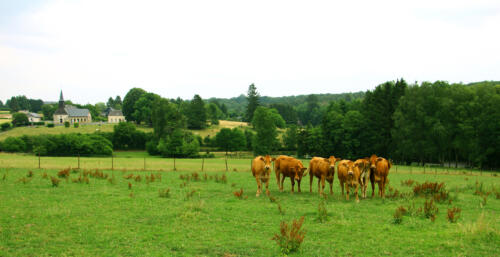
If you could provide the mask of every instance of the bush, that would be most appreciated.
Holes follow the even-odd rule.
[[[406,208],[402,206],[399,206],[395,211],[395,213],[393,215],[393,223],[396,224],[401,224],[403,219],[403,216],[408,212]]]
[[[11,124],[10,122],[6,122],[1,124],[1,129],[2,131],[6,131],[10,129],[11,129]]]
[[[12,116],[12,123],[14,127],[24,126],[29,125],[29,121],[28,116],[24,113],[20,113],[19,111],[18,113],[14,113]]]
[[[170,135],[163,138],[158,142],[157,149],[163,157],[193,158],[198,157],[199,155],[199,144],[198,142],[191,132],[185,132],[179,129],[177,129]],[[148,145],[148,153],[149,151],[149,147],[153,147],[150,145]]]
[[[41,121],[39,122],[33,122],[32,124],[36,126],[41,126],[45,125],[45,122]]]
[[[48,123],[47,126],[49,128],[53,128],[55,126],[54,123]]]
[[[434,221],[439,210],[438,209],[434,203],[435,202],[431,199],[430,201],[425,200],[427,201],[424,204],[424,210],[423,208],[424,213],[424,217],[427,218],[432,219],[430,220],[434,222]]]
[[[65,121],[64,124],[65,127],[68,128],[70,127],[70,122],[69,121]]]
[[[79,123],[77,122],[73,124],[74,128],[78,128],[79,127]]]
[[[26,150],[26,145],[24,141],[21,138],[17,137],[8,137],[1,143],[1,147],[2,151],[9,152],[25,152]]]
[[[448,221],[451,223],[456,223],[460,216],[461,209],[457,207],[453,207],[452,209],[448,209],[447,214]]]
[[[305,230],[300,231],[304,221],[304,215],[298,220],[293,220],[291,227],[283,220],[280,224],[280,234],[275,234],[272,240],[275,240],[279,246],[282,253],[287,254],[297,251],[302,243],[305,236]]]

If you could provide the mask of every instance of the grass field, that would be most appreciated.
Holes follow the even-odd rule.
[[[5,132],[0,133],[0,141],[10,136],[15,137],[26,135],[54,134],[79,133],[85,134],[86,133],[93,133],[97,131],[106,132],[112,132],[115,124],[89,125],[84,124],[80,124],[80,127],[76,128],[72,126],[68,128],[61,126],[56,126],[52,128],[49,128],[45,126],[35,126],[21,127],[17,127]],[[148,132],[152,132],[151,128],[138,127],[138,129]]]
[[[191,130],[193,133],[199,135],[204,138],[208,135],[212,137],[214,137],[219,130],[223,128],[228,128],[232,129],[236,127],[243,129],[250,128],[248,124],[249,123],[234,121],[220,120],[218,125],[213,125],[205,129],[201,130]]]
[[[75,158],[41,158],[47,169],[24,167],[25,163],[38,164],[35,156],[4,154],[0,156],[0,256],[58,256],[62,255],[97,256],[280,256],[280,247],[271,239],[279,230],[281,221],[290,221],[304,216],[305,239],[295,256],[498,256],[500,237],[500,202],[494,191],[500,191],[499,177],[484,173],[481,177],[478,172],[450,174],[411,169],[401,166],[391,169],[390,187],[408,195],[402,198],[365,199],[358,203],[341,198],[337,178],[334,182],[334,195],[324,198],[317,195],[316,179],[313,183],[313,194],[309,193],[309,177],[303,178],[302,193],[290,194],[290,180],[285,181],[285,192],[279,193],[273,173],[269,188],[274,202],[264,195],[255,198],[256,182],[249,171],[249,159],[229,159],[230,172],[224,172],[225,164],[223,159],[206,159],[205,172],[200,172],[202,160],[177,160],[177,171],[172,171],[172,159],[148,158],[152,169],[163,167],[163,171],[140,171],[144,157],[137,153],[121,152],[115,160],[123,163],[119,170],[102,170],[111,180],[88,176],[89,183],[73,183],[83,172],[72,173],[68,179],[62,179],[58,187],[52,187],[50,179],[42,177],[44,172],[53,177],[61,169],[48,166],[75,167]],[[412,188],[401,184],[409,178],[421,183],[425,181],[444,182],[453,202],[438,203],[439,212],[434,222],[419,216],[404,216],[401,224],[393,224],[393,213],[398,206],[423,206],[426,198],[411,196]],[[463,209],[458,223],[449,223],[446,218],[448,208],[457,207]],[[87,161],[88,168],[96,161],[110,160],[103,158],[81,158],[81,162]],[[161,181],[147,182],[145,176],[161,173]],[[197,171],[201,180],[195,181],[180,178],[190,176]],[[473,193],[478,189],[492,193],[484,198]],[[159,197],[159,190],[170,189],[168,198]],[[141,181],[125,178],[128,174],[141,175]],[[318,208],[323,201],[327,215],[321,215]],[[243,189],[243,198],[239,199],[232,193]],[[222,184],[221,175],[227,175],[227,182]],[[32,178],[26,178],[30,169],[34,174]]]

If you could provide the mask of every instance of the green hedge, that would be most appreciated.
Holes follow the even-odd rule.
[[[29,136],[25,135],[20,137],[9,137],[0,143],[0,150],[7,152],[19,152],[34,153],[46,156],[73,156],[78,155],[89,156],[93,155],[104,156],[110,156],[113,152],[113,146],[111,141],[100,135],[96,134],[73,134],[45,135]]]

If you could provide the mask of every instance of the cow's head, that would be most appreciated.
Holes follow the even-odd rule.
[[[265,164],[264,168],[265,168],[266,171],[270,171],[271,167],[271,162],[275,160],[275,158],[272,158],[268,155],[265,156],[261,156],[260,158]]]
[[[341,160],[341,158],[335,158],[334,156],[330,156],[328,159],[329,165],[329,169],[330,171],[334,171],[336,162]]]
[[[294,178],[296,181],[300,181],[302,178],[302,177],[307,175],[307,172],[304,172],[308,169],[302,165],[304,164],[302,164],[299,160],[294,168],[294,172],[295,174]]]

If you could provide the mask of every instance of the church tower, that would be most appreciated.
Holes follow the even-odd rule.
[[[64,102],[62,90],[61,89],[59,103],[58,109],[54,112],[53,117],[54,123],[57,124],[61,124],[65,122],[68,118],[68,114],[66,110],[65,109],[65,104]]]

